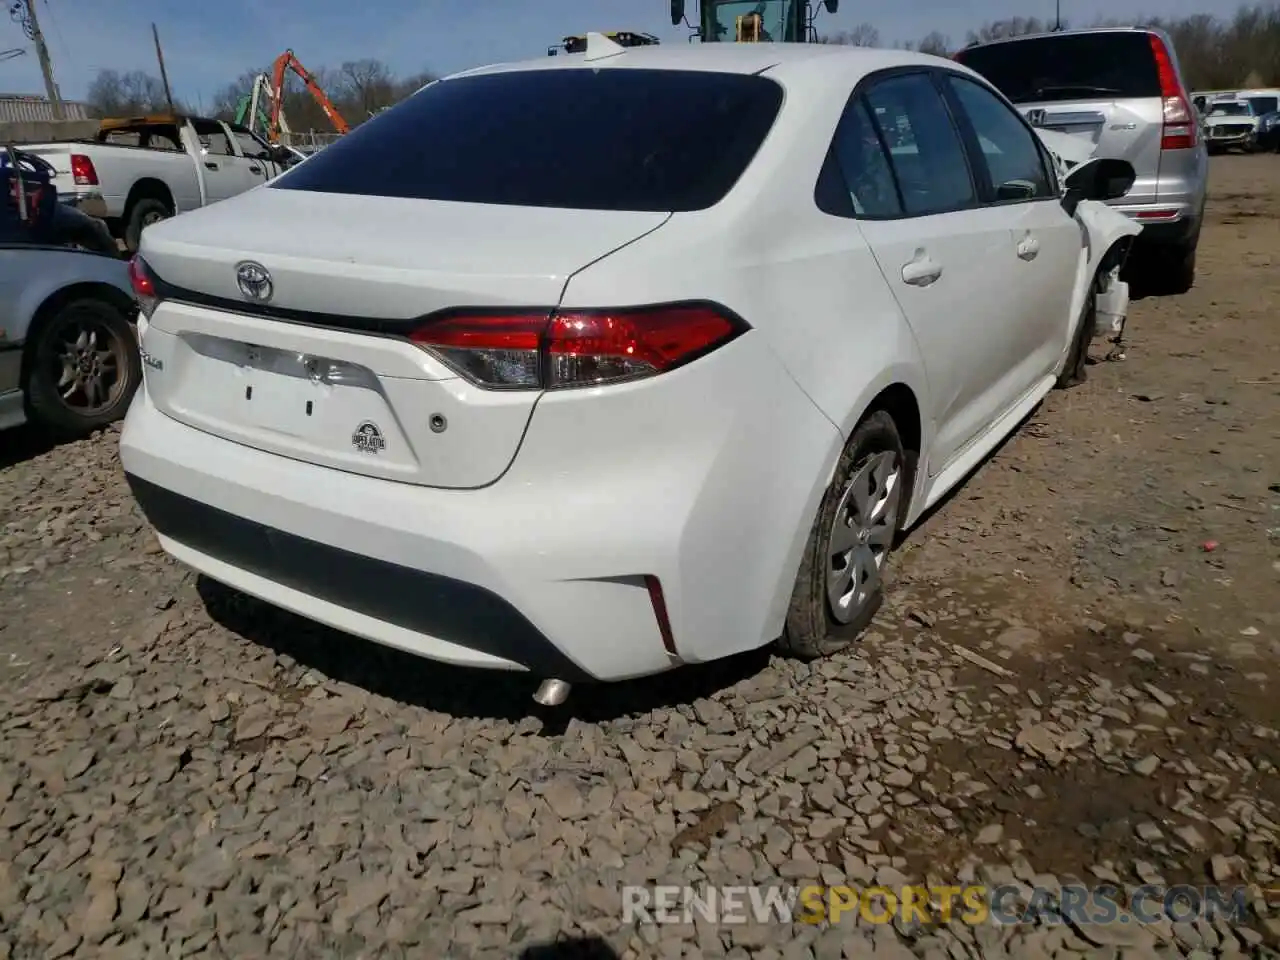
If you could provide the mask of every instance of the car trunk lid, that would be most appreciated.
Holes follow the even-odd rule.
[[[388,479],[447,488],[478,488],[499,478],[515,455],[539,394],[537,390],[488,390],[475,386],[439,358],[406,339],[421,318],[457,307],[551,311],[572,273],[662,225],[669,214],[551,209],[286,191],[267,189],[207,207],[145,230],[140,252],[161,294],[143,337],[148,394],[162,411],[181,422],[238,443],[316,464]],[[242,291],[237,267],[249,261],[261,266],[271,278],[269,300],[255,301]]]

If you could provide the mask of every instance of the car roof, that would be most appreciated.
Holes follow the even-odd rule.
[[[1152,27],[1129,25],[1131,26],[1110,26],[1069,29],[1023,34],[970,43],[961,52],[1025,40],[1102,34],[1141,33],[1163,35],[1162,31]]]
[[[857,75],[896,66],[918,64],[935,66],[945,64],[969,71],[939,57],[903,50],[886,50],[830,44],[760,42],[656,45],[628,47],[615,54],[588,60],[589,52],[482,66],[445,77],[446,81],[468,76],[518,71],[594,68],[620,68],[722,72],[750,75],[766,72],[780,79],[807,74],[815,67],[832,68],[843,65],[842,73]]]

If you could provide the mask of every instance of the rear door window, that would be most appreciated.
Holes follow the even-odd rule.
[[[1105,98],[1153,98],[1162,95],[1149,34],[1135,31],[1104,31],[1098,33],[1054,34],[995,43],[961,51],[954,59],[982,75],[1014,103],[1047,102]]]
[[[446,80],[429,85],[394,108],[380,114],[272,183],[272,189],[507,205],[603,210],[688,211],[709,208],[725,196],[748,166],[774,122],[782,103],[782,87],[766,77],[703,71],[568,68],[502,72]]]
[[[955,210],[976,205],[976,194],[962,142],[940,93],[927,73],[889,77],[875,82],[866,89],[865,99],[888,151],[890,161],[901,196],[904,213],[908,216],[918,216]]]

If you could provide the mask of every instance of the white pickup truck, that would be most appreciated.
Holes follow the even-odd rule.
[[[23,145],[22,150],[45,158],[58,172],[54,182],[60,199],[106,221],[115,236],[123,238],[130,253],[136,250],[142,229],[150,223],[242,193],[274,177],[298,157],[287,148],[270,146],[247,128],[218,120],[181,116],[157,116],[104,121],[95,139]]]

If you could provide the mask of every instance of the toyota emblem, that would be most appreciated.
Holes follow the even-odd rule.
[[[236,266],[236,282],[241,293],[246,299],[261,303],[267,303],[273,296],[273,285],[271,275],[261,264],[250,261],[243,261]]]

